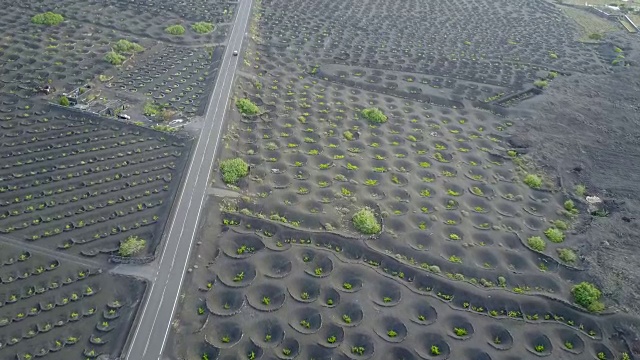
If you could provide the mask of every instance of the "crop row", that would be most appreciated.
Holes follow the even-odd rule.
[[[159,216],[154,214],[153,216],[140,219],[135,219],[127,218],[127,220],[123,220],[115,227],[111,227],[109,231],[107,230],[95,232],[91,237],[85,238],[82,240],[78,240],[74,238],[65,241],[57,247],[61,249],[67,249],[76,244],[84,244],[101,239],[127,232],[132,230],[136,230],[142,227],[154,224],[158,222]],[[100,222],[109,220],[107,219],[101,218]]]
[[[176,164],[172,161],[155,166],[149,166],[152,164],[147,164],[143,167],[142,171],[136,170],[129,172],[119,172],[111,176],[102,177],[97,180],[84,180],[80,183],[80,187],[70,184],[65,188],[59,187],[55,190],[44,190],[37,194],[30,193],[21,197],[12,199],[14,203],[33,200],[43,196],[50,196],[54,194],[60,194],[64,192],[70,192],[79,189],[87,188],[109,182],[140,175],[165,169],[174,169]],[[36,179],[29,183],[24,183],[21,185],[8,185],[0,187],[0,193],[23,190],[63,180],[63,177],[50,177],[45,179]],[[138,165],[139,162],[132,160],[128,160],[121,163],[116,163],[119,170],[125,166]],[[84,172],[89,170],[85,169],[82,175],[96,175],[93,171],[86,174]],[[171,177],[171,172],[166,177],[165,181],[170,181]],[[130,186],[137,181],[130,181],[125,185]],[[99,171],[106,171],[105,167],[99,167]],[[6,206],[8,201],[4,201],[1,206]],[[138,181],[142,182],[142,178]]]
[[[7,163],[1,168],[8,169],[12,167],[21,167],[21,166],[63,158],[70,159],[72,156],[94,152],[103,151],[109,149],[117,148],[127,144],[123,140],[119,142],[110,144],[107,146],[103,145],[95,146],[86,149],[80,148],[75,149],[69,152],[57,152],[53,155],[39,157],[35,156],[28,159],[19,159],[12,163]],[[144,151],[151,151],[159,149],[168,145],[161,146],[159,145],[143,148],[138,147],[128,152],[138,154]],[[20,152],[10,152],[3,155],[4,158],[15,158],[24,154]],[[46,149],[38,148],[34,151],[33,149],[27,149],[27,155],[36,152],[50,150],[56,150],[53,145],[51,147]],[[132,144],[148,141],[144,139],[131,139],[128,144]],[[80,139],[75,142],[75,145],[79,145],[87,143],[86,139]],[[74,166],[70,164],[61,164],[56,166],[62,169]],[[109,139],[105,140],[97,140],[97,142],[108,141]],[[104,159],[106,155],[102,155],[99,157]]]
[[[26,268],[24,268],[19,271],[13,271],[6,274],[0,276],[0,282],[3,284],[9,284],[19,280],[26,279],[32,276],[37,275],[41,275],[46,271],[50,271],[56,269],[59,265],[58,260],[53,260],[55,261],[50,262],[48,266],[38,265],[34,267],[30,270]],[[26,295],[33,295],[31,292]],[[15,302],[15,294],[13,299]],[[12,302],[11,300],[6,302]]]
[[[12,255],[6,256],[6,254],[2,254],[4,255],[3,257],[7,260],[0,261],[0,267],[5,267],[17,264],[21,262],[25,262],[31,258],[31,253],[27,251],[23,251],[18,255]]]
[[[30,137],[25,137],[24,134],[25,130],[20,129],[14,133],[7,132],[2,135],[6,138],[15,138],[19,137],[22,138],[20,142],[16,141],[10,142],[2,142],[3,146],[11,147],[24,144],[31,144],[39,142],[46,142],[50,140],[55,140],[67,138],[72,138],[77,136],[91,133],[97,131],[108,131],[108,129],[101,127],[95,127],[91,129],[86,127],[82,129],[72,130],[68,130],[65,132],[59,132],[56,134],[51,134],[47,131],[43,132],[41,136],[34,135]],[[116,132],[120,129],[114,128],[109,136],[104,136],[101,138],[93,137],[95,138],[85,138],[89,141],[94,141],[105,140],[109,138],[115,139],[133,134],[133,131]],[[57,146],[61,147],[63,146],[59,145]]]
[[[78,171],[69,173],[64,177],[61,175],[51,175],[51,180],[58,181],[65,179],[69,179],[103,171],[108,171],[114,169],[119,169],[129,165],[133,165],[166,158],[171,156],[178,157],[182,154],[178,151],[172,152],[165,152],[156,156],[142,157],[137,161],[126,160],[112,164],[112,166],[97,166],[87,169],[82,170],[82,174]],[[31,170],[27,172],[14,172],[10,175],[7,175],[0,177],[0,181],[4,181],[45,174],[61,170],[60,166],[53,166],[46,168],[42,168],[35,170]],[[137,149],[125,152],[118,152],[117,154],[109,156],[100,161],[114,160],[120,158],[132,155],[135,153],[141,153],[142,149]],[[78,166],[83,166],[87,164],[87,161],[80,161],[76,164],[70,164],[66,165],[67,169]],[[92,163],[97,162],[95,159]]]
[[[58,188],[55,192],[56,195],[77,190],[77,193],[69,193],[66,198],[60,198],[55,196],[45,201],[30,205],[23,209],[19,209],[11,208],[0,215],[0,219],[5,219],[13,216],[19,218],[21,214],[29,214],[36,211],[61,205],[65,205],[92,198],[96,201],[96,205],[90,206],[85,205],[66,210],[70,215],[92,210],[97,206],[101,208],[99,199],[106,198],[105,194],[116,193],[123,190],[135,188],[144,194],[137,195],[147,195],[156,194],[163,190],[165,191],[169,189],[168,185],[153,184],[159,181],[167,182],[169,178],[166,174],[161,174],[151,178],[150,182],[148,177],[131,181],[98,191],[89,189],[72,189],[71,186],[66,189]],[[113,205],[113,202],[120,201],[112,196],[108,199],[104,199],[105,205]],[[42,197],[43,195],[48,197],[54,195],[53,190],[48,190],[41,193],[38,197]],[[128,195],[123,199],[128,201],[132,199],[131,195]],[[12,205],[5,202],[2,206],[7,206]],[[27,198],[34,195],[26,195]]]
[[[38,324],[31,328],[20,338],[15,336],[9,339],[7,345],[12,345],[23,339],[30,339],[41,333],[47,333],[55,327],[60,328],[69,323],[74,323],[87,318],[91,317],[97,313],[97,307],[93,306],[83,311],[72,310],[64,319],[59,320],[53,324],[50,321],[43,324]],[[116,300],[107,304],[106,308],[102,313],[102,320],[99,320],[95,327],[99,332],[106,333],[112,331],[116,327],[109,321],[117,319],[120,315],[119,310],[122,305]],[[63,339],[59,339],[49,342],[49,348],[41,348],[33,354],[29,352],[21,354],[17,354],[18,359],[25,359],[30,360],[34,355],[38,357],[44,356],[49,352],[55,352],[60,350],[64,345],[72,345],[76,343],[80,340],[80,336],[70,335]],[[90,344],[95,345],[102,345],[107,343],[108,341],[92,333],[88,339]],[[84,355],[89,358],[96,358],[101,353],[93,349],[84,349]],[[0,343],[0,350],[3,344]]]
[[[33,183],[23,187],[26,188],[38,186],[52,182],[67,180],[83,176],[93,175],[101,172],[114,170],[116,169],[120,170],[129,166],[133,166],[143,164],[146,162],[159,160],[167,158],[171,156],[176,156],[176,154],[164,153],[157,156],[151,156],[137,161],[125,160],[121,162],[115,162],[101,166],[100,165],[82,170],[82,172],[77,171],[69,173],[65,176],[59,175],[52,175],[48,178],[44,180],[34,180]],[[19,173],[13,173],[8,180],[44,174],[49,172],[47,169],[41,169],[38,171],[32,171],[27,174]],[[18,190],[18,184],[0,187],[0,193]],[[173,162],[161,165],[154,167],[153,171],[161,170],[167,168],[171,168],[176,165]],[[137,170],[133,172],[133,175],[139,175],[143,173],[149,173],[150,169],[146,168],[141,171]],[[112,180],[119,180],[122,175],[116,174]],[[124,157],[124,155],[120,156],[118,154],[118,158]],[[118,179],[113,179],[118,175]],[[18,199],[18,203],[23,201]]]
[[[31,226],[36,226],[42,223],[47,223],[67,217],[72,217],[83,213],[105,208],[132,201],[144,197],[148,197],[170,189],[167,184],[161,187],[151,184],[146,187],[141,187],[136,195],[122,195],[117,198],[107,198],[103,196],[103,201],[99,201],[93,204],[85,204],[79,207],[74,207],[65,211],[63,207],[59,213],[53,217],[45,216],[40,216],[29,220],[25,219],[20,223],[15,224],[11,230],[11,227],[4,229],[9,232]],[[59,206],[77,202],[83,200],[100,195],[96,192],[88,192],[79,197],[75,196],[70,199],[66,199],[59,201],[51,200],[32,207],[28,207],[24,210],[24,214],[30,214],[37,210],[50,209]],[[130,207],[126,212],[133,213],[145,210],[163,204],[162,198],[161,200],[143,202]],[[4,213],[0,214],[0,219],[6,219],[13,216],[21,216],[20,210],[11,210]],[[124,185],[121,187],[117,187],[103,190],[101,196],[112,191],[118,191],[122,189],[129,189],[133,187]],[[64,230],[72,230],[72,227],[70,227]]]
[[[12,318],[6,317],[0,319],[0,326],[6,326],[13,322],[19,322],[29,317],[36,317],[42,312],[46,312],[54,309],[54,308],[68,305],[72,303],[81,301],[86,297],[92,296],[98,292],[89,286],[86,286],[82,292],[73,292],[66,296],[59,297],[58,301],[37,302],[37,306],[32,306],[26,311],[18,310]],[[59,286],[57,282],[51,282],[50,289],[51,291],[51,286],[55,285]]]
[[[126,173],[119,172],[111,176],[95,177],[99,179],[83,180],[78,186],[71,184],[66,186],[66,188],[59,187],[54,190],[51,189],[43,190],[37,193],[29,193],[23,196],[18,195],[11,201],[0,202],[0,206],[8,206],[12,204],[16,204],[64,193],[79,190],[91,191],[91,187],[108,183],[122,179],[127,179],[135,176],[136,178],[127,181],[122,185],[121,189],[127,188],[160,180],[167,182],[171,181],[172,177],[172,173],[161,174],[153,176],[146,176],[150,172],[154,172],[166,169],[172,169],[176,166],[174,162],[170,162],[144,169],[142,172],[138,170]],[[51,178],[40,180],[37,179],[30,183],[19,185],[12,185],[0,187],[0,193],[22,190],[49,184],[55,181]],[[104,189],[99,191],[104,194],[116,190],[110,189]],[[88,195],[82,194],[83,198],[97,195],[92,193],[86,193]]]
[[[43,280],[40,284],[24,287],[21,291],[17,292],[8,291],[4,296],[4,302],[0,301],[0,307],[33,297],[33,296],[45,294],[49,291],[57,290],[62,286],[74,284],[75,283],[87,279],[93,273],[88,270],[80,270],[74,277],[68,276],[63,280],[59,281],[57,280],[53,280],[46,283]],[[48,271],[53,269],[52,264],[47,268],[36,267],[31,275],[38,275],[40,271]],[[78,300],[79,296],[78,292],[73,292],[68,298],[74,301]]]
[[[112,213],[107,217],[92,218],[92,219],[85,222],[81,220],[77,222],[77,227],[72,224],[65,225],[62,229],[57,227],[50,230],[45,230],[42,232],[36,232],[26,236],[25,239],[33,241],[45,238],[56,236],[66,232],[94,225],[124,217],[128,217],[127,222],[122,222],[116,226],[110,228],[110,231],[97,232],[93,235],[93,239],[95,240],[106,237],[110,235],[114,235],[131,230],[137,229],[143,226],[147,226],[156,223],[160,216],[156,215],[147,217],[131,219],[130,215],[139,211],[135,209],[131,211],[116,211]],[[87,241],[79,241],[71,239],[72,243],[83,243]],[[126,226],[125,224],[131,224],[130,226]]]

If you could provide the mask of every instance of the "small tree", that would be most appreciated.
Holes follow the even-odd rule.
[[[177,35],[175,36],[183,35],[185,32],[185,28],[181,25],[177,24],[179,25],[173,25],[166,28],[165,27],[165,32],[171,35]]]
[[[546,247],[546,243],[545,242],[542,238],[537,236],[533,236],[533,237],[528,238],[528,245],[535,250],[540,251],[544,251]]]
[[[542,185],[542,180],[538,175],[532,174],[527,174],[524,179],[525,184],[526,184],[530,187],[535,189],[539,189]]]
[[[126,57],[112,50],[105,55],[104,59],[111,64],[117,66],[122,64],[126,59]]]
[[[60,14],[54,13],[49,11],[44,13],[38,14],[31,18],[31,22],[35,24],[52,26],[57,25],[63,22],[65,18]]]
[[[353,215],[352,220],[356,229],[360,232],[367,235],[378,234],[381,230],[381,226],[376,217],[373,211],[370,208],[366,207],[361,209]]]
[[[127,53],[140,52],[144,50],[144,47],[136,43],[123,39],[121,39],[116,42],[113,46],[113,50],[119,53]]]
[[[380,124],[386,122],[388,118],[387,117],[380,109],[376,108],[366,108],[361,111],[361,115],[366,119],[371,122]]]
[[[565,234],[560,229],[553,227],[551,227],[544,231],[545,236],[551,241],[555,243],[559,243],[563,242],[565,238]]]
[[[215,27],[212,23],[204,22],[197,22],[193,24],[192,23],[191,27],[194,32],[201,34],[205,34],[209,33],[213,31]]]
[[[601,295],[601,291],[596,287],[592,284],[587,282],[581,282],[573,287],[571,291],[575,302],[580,305],[586,308],[592,312],[598,312],[604,310],[604,304],[599,301]]]
[[[125,257],[129,257],[137,254],[141,252],[145,248],[146,244],[146,240],[145,240],[133,235],[128,237],[120,243],[119,251],[119,255]]]
[[[252,102],[248,99],[247,98],[243,98],[236,101],[236,106],[242,115],[255,115],[259,113],[259,109],[257,105]]]
[[[70,106],[70,102],[68,98],[65,96],[61,96],[59,100],[59,104],[66,107]]]
[[[558,248],[557,251],[559,258],[563,261],[567,263],[575,263],[577,259],[577,256],[573,250],[568,248]]]
[[[238,158],[224,160],[220,164],[220,168],[222,175],[223,181],[228,184],[235,184],[239,179],[248,175],[249,170],[249,166],[242,158]]]

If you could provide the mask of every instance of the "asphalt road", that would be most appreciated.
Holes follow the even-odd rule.
[[[217,149],[221,135],[225,114],[229,101],[235,73],[240,56],[232,56],[233,49],[240,51],[250,15],[251,0],[240,0],[237,14],[209,104],[199,139],[193,152],[192,159],[184,179],[183,187],[174,209],[174,219],[164,240],[165,244],[159,261],[156,275],[151,285],[150,291],[137,324],[129,338],[129,348],[124,358],[128,360],[156,360],[161,359],[179,297],[180,291],[204,202]]]

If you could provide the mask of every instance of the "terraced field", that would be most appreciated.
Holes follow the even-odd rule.
[[[0,359],[113,359],[121,356],[147,287],[144,272],[129,271],[123,276],[116,263],[148,263],[154,259],[190,153],[193,136],[186,133],[177,135],[149,129],[149,125],[166,122],[165,116],[144,116],[143,109],[148,103],[185,121],[200,121],[215,80],[218,65],[235,11],[236,3],[197,0],[184,2],[150,1],[133,3],[126,1],[65,1],[52,3],[39,1],[0,2],[0,144]],[[145,240],[130,253],[123,252],[121,245],[133,240]],[[68,109],[62,97],[77,99],[81,109]],[[183,35],[172,35],[166,28],[180,24],[186,29]],[[118,121],[113,117],[122,109],[131,115],[130,121]],[[121,59],[121,64],[110,63],[107,56],[115,52]],[[54,23],[40,25],[38,16]]]
[[[580,259],[578,231],[583,220],[606,214],[594,214],[584,196],[595,195],[590,189],[562,187],[552,169],[538,167],[521,144],[511,141],[511,129],[531,113],[525,105],[559,80],[587,74],[609,75],[621,68],[614,62],[618,37],[595,46],[577,42],[580,28],[552,4],[544,1],[466,1],[451,3],[427,1],[262,1],[249,34],[253,40],[244,57],[245,67],[237,81],[236,102],[239,111],[231,115],[222,159],[241,158],[249,164],[249,175],[226,187],[220,176],[213,186],[235,190],[238,196],[212,199],[208,221],[203,227],[168,356],[183,359],[343,359],[518,359],[544,357],[556,359],[628,359],[633,353],[637,317],[617,311],[613,303],[605,300],[606,309],[587,309],[576,302],[574,285],[591,280]],[[351,219],[361,208],[369,208],[382,228],[371,236],[361,235]],[[378,109],[383,116],[372,118],[369,114]],[[242,98],[258,106],[256,111],[250,108]]]

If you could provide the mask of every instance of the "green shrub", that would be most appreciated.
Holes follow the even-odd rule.
[[[121,53],[128,53],[141,52],[145,49],[140,45],[138,44],[124,39],[120,39],[122,40],[119,40],[114,44],[112,48],[114,52]]]
[[[563,261],[567,263],[575,263],[577,259],[577,256],[574,251],[568,248],[559,248],[561,249],[557,249],[557,251],[559,258]]]
[[[178,131],[176,130],[178,129],[167,125],[160,124],[156,124],[151,126],[152,127],[150,128],[155,130],[169,133]]]
[[[561,220],[555,220],[552,222],[554,226],[555,227],[560,230],[564,231],[568,229],[568,225],[565,221]]]
[[[533,236],[533,237],[528,238],[527,242],[529,246],[533,249],[541,252],[545,250],[546,246],[546,242],[541,237],[537,236]]]
[[[239,179],[248,175],[249,170],[249,166],[242,158],[238,158],[224,160],[220,164],[220,168],[222,175],[223,181],[228,184],[235,184]]]
[[[546,88],[548,86],[548,82],[549,81],[540,79],[533,82],[534,86],[535,86],[542,89]]]
[[[247,98],[243,98],[236,101],[236,106],[242,115],[255,115],[259,113],[259,109],[257,105],[252,102],[248,99]]]
[[[146,102],[144,105],[143,110],[143,114],[147,116],[156,116],[162,111],[162,107],[160,104],[152,102]]]
[[[59,99],[59,104],[62,106],[66,106],[64,107],[70,106],[70,102],[69,99],[65,96],[61,96]]]
[[[553,227],[547,229],[544,233],[547,238],[551,241],[555,243],[560,243],[564,241],[565,235],[560,229]]]
[[[601,291],[596,287],[592,284],[587,282],[581,282],[573,287],[571,291],[575,302],[580,305],[586,308],[592,312],[598,312],[604,310],[604,304],[599,301],[601,295]]]
[[[369,235],[379,233],[381,230],[381,226],[376,217],[373,211],[370,208],[366,207],[361,209],[353,215],[352,220],[356,229],[361,233]]]
[[[209,33],[213,31],[215,27],[212,23],[204,22],[197,22],[191,25],[191,29],[195,32],[201,34],[205,34]]]
[[[112,50],[105,55],[104,59],[111,64],[117,66],[122,64],[126,59],[126,57]]]
[[[382,111],[377,108],[367,108],[361,111],[361,115],[366,119],[373,123],[378,123],[378,124],[386,122],[388,118],[387,117]]]
[[[183,35],[185,32],[185,28],[181,25],[173,25],[166,28],[165,27],[165,32],[172,35],[178,35],[176,36]]]
[[[140,238],[136,236],[130,236],[120,243],[119,250],[119,255],[125,257],[129,257],[139,253],[145,248],[146,244],[146,240]]]
[[[348,131],[345,131],[343,135],[345,139],[350,141],[354,139],[354,136],[352,132],[347,130]]]
[[[564,203],[564,207],[566,211],[573,212],[575,209],[575,203],[571,200],[566,200]]]
[[[44,12],[46,13],[37,14],[31,18],[31,22],[35,24],[52,26],[53,25],[57,25],[64,21],[64,17],[60,14],[55,13],[51,12]]]
[[[525,184],[526,184],[530,187],[535,189],[539,189],[542,185],[542,179],[538,175],[532,174],[527,174],[524,179]]]

